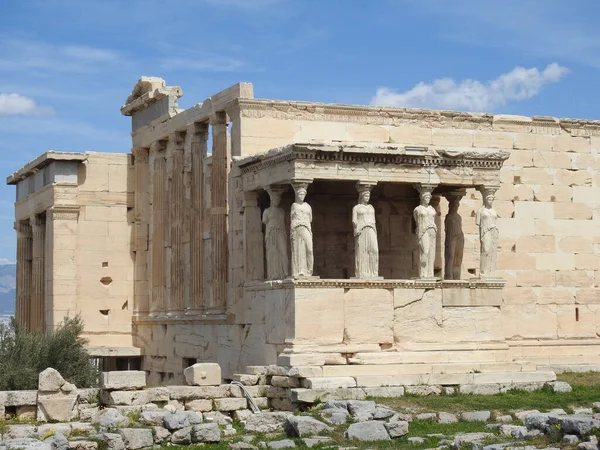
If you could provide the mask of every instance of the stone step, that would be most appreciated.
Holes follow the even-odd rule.
[[[400,364],[423,363],[480,363],[513,362],[509,350],[481,350],[443,350],[421,351],[404,351],[390,352],[368,353],[357,353],[348,359],[349,364]]]
[[[520,372],[510,373],[506,372],[498,373],[474,373],[452,374],[437,374],[423,375],[413,374],[358,376],[356,377],[357,387],[403,386],[426,385],[455,385],[482,384],[537,383],[557,380],[554,372],[543,372]]]
[[[322,375],[325,377],[345,377],[389,375],[427,375],[450,374],[489,373],[518,372],[534,372],[537,365],[529,363],[444,363],[442,364],[374,364],[322,366]]]

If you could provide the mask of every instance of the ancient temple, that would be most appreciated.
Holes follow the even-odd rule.
[[[179,108],[180,87],[167,87],[162,79],[144,77],[138,82],[120,112],[132,118],[132,154],[47,153],[8,178],[17,187],[16,226],[18,233],[18,320],[31,328],[52,327],[66,313],[82,312],[94,354],[136,358],[155,382],[180,383],[183,368],[197,361],[219,362],[227,379],[251,366],[275,364],[306,368],[313,376],[351,377],[358,386],[422,384],[460,384],[467,378],[473,382],[550,380],[560,368],[600,368],[600,290],[598,286],[600,229],[597,225],[600,122],[591,121],[254,99],[252,84],[239,83],[184,111]]]

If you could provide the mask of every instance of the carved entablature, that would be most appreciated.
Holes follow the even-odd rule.
[[[47,220],[71,220],[75,221],[78,220],[80,209],[80,207],[76,205],[56,205],[47,210]]]
[[[242,159],[236,162],[242,175],[244,190],[254,190],[270,184],[287,184],[294,178],[352,181],[360,179],[369,182],[424,183],[429,184],[474,187],[499,184],[499,172],[504,162],[510,155],[509,151],[494,149],[472,148],[454,148],[450,150],[442,148],[404,146],[396,144],[380,143],[313,142],[292,144]]]

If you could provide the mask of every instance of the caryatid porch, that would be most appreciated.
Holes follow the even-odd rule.
[[[336,142],[325,143],[294,144],[240,160],[236,164],[244,195],[245,297],[264,296],[267,301],[293,303],[283,307],[288,317],[279,317],[291,359],[283,362],[295,363],[291,354],[304,346],[350,344],[367,346],[376,344],[378,348],[406,347],[410,329],[395,314],[397,308],[410,304],[413,297],[427,298],[433,308],[463,309],[454,319],[474,321],[471,333],[429,332],[427,342],[503,342],[500,317],[503,281],[494,278],[495,254],[490,248],[498,245],[492,196],[499,185],[499,171],[510,153],[497,150],[467,149],[463,151],[409,147],[392,144],[361,144]],[[476,216],[462,219],[483,222],[493,233],[481,232],[485,243],[484,272],[460,274],[463,247],[461,221],[457,206],[468,189],[480,190],[488,200]],[[448,216],[442,221],[438,208],[441,196],[449,201]],[[466,317],[467,309],[480,310]],[[442,241],[443,227],[446,231],[446,243]],[[358,316],[352,320],[350,308]],[[423,235],[430,240],[424,246]]]

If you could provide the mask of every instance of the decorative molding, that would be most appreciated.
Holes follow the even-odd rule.
[[[240,169],[242,175],[252,172],[256,172],[268,169],[279,164],[290,161],[331,162],[368,163],[423,167],[428,168],[442,167],[446,168],[463,167],[478,169],[500,170],[505,160],[510,156],[510,152],[504,150],[484,151],[467,150],[461,151],[436,150],[424,148],[420,153],[414,152],[412,147],[405,147],[382,144],[380,147],[364,146],[361,152],[361,146],[356,144],[325,144],[321,143],[307,144],[298,143],[273,150],[261,155],[244,158],[236,163]]]
[[[500,279],[492,279],[484,280],[476,278],[465,280],[452,281],[439,279],[418,279],[404,280],[384,279],[380,280],[376,279],[369,280],[359,279],[325,279],[315,278],[307,280],[305,279],[293,279],[289,278],[284,280],[276,280],[252,281],[246,282],[244,286],[246,291],[258,291],[278,289],[307,288],[332,288],[355,289],[460,289],[468,288],[471,289],[502,289],[505,285],[507,281]]]
[[[506,126],[510,126],[512,132],[520,132],[540,134],[559,134],[567,130],[572,136],[600,136],[600,120],[558,118],[543,116],[524,117],[519,116],[496,115],[488,113],[472,113],[444,110],[433,110],[356,105],[340,105],[319,103],[257,99],[238,99],[241,117],[252,118],[270,117],[280,119],[318,121],[347,122],[380,125],[392,125],[409,124],[423,128],[447,129],[451,128],[484,131],[506,131]]]
[[[80,206],[70,205],[55,205],[47,210],[47,216],[48,220],[78,220],[80,210]]]

